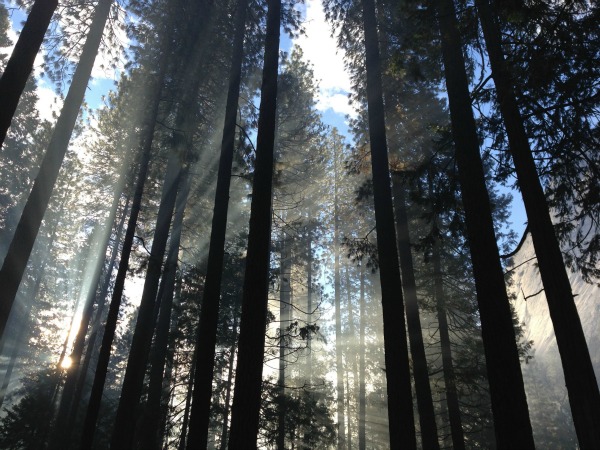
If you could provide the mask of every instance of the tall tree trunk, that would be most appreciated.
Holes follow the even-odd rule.
[[[340,272],[339,227],[340,220],[339,215],[339,199],[338,195],[339,183],[338,169],[340,145],[334,146],[334,233],[333,237],[334,241],[333,245],[334,249],[334,291],[335,313],[335,335],[336,343],[335,347],[336,363],[336,385],[337,403],[336,407],[337,413],[337,446],[338,450],[342,450],[346,448],[345,437],[346,439],[344,409],[344,385],[343,376],[344,372],[343,359],[343,353],[341,307],[341,276]]]
[[[291,274],[291,238],[287,235],[288,231],[285,225],[282,228],[280,263],[280,308],[279,312],[280,324],[279,331],[280,335],[279,348],[278,409],[278,431],[276,443],[278,450],[284,450],[286,429],[285,423],[287,406],[287,402],[285,397],[286,359],[286,351],[288,348],[288,337],[289,332],[288,328],[291,322],[291,284],[290,280]]]
[[[438,435],[430,383],[419,312],[413,260],[410,245],[410,238],[406,202],[406,195],[401,173],[393,172],[392,181],[394,196],[394,207],[396,219],[397,246],[398,248],[406,308],[406,316],[411,353],[412,357],[416,396],[423,449],[439,449]]]
[[[34,62],[40,48],[54,12],[58,5],[58,0],[36,0],[32,7],[25,24],[0,79],[0,97],[2,106],[0,108],[0,149],[3,144],[23,91],[32,70]]]
[[[11,242],[0,272],[0,336],[2,336],[19,286],[48,204],[73,131],[100,44],[103,31],[111,9],[112,0],[100,0],[96,8],[93,20],[78,64],[70,87],[47,150]]]
[[[82,298],[85,294],[84,307],[76,336],[74,340],[73,349],[70,355],[71,363],[67,371],[66,378],[62,393],[53,433],[53,438],[50,447],[59,450],[67,448],[72,429],[68,420],[78,379],[81,375],[81,359],[90,322],[92,317],[98,286],[106,258],[106,253],[124,186],[126,178],[126,172],[124,169],[115,187],[112,204],[108,216],[103,225],[96,242],[92,247],[90,254],[94,256],[88,260],[93,262],[87,264],[85,273],[90,274],[88,286],[82,286]]]
[[[313,290],[313,264],[312,241],[313,236],[312,223],[312,210],[309,209],[307,231],[307,261],[306,265],[307,275],[307,320],[308,324],[312,325],[312,313],[313,307],[312,296]],[[310,387],[312,384],[312,340],[310,337],[307,341],[307,353],[306,364],[307,382]]]
[[[232,384],[234,369],[233,367],[237,345],[237,328],[238,324],[237,317],[235,315],[232,330],[233,335],[228,364],[229,368],[228,373],[223,415],[223,422],[221,438],[220,450],[225,450],[227,447],[228,433],[229,427],[228,427],[230,407]]]
[[[111,448],[127,449],[132,447],[139,400],[142,392],[145,373],[153,334],[155,328],[154,317],[155,305],[172,216],[182,176],[184,162],[180,153],[174,149],[170,153],[157,216],[141,300],[125,373],[111,441]]]
[[[171,238],[169,244],[169,250],[161,282],[160,313],[156,328],[156,334],[151,356],[151,366],[147,400],[144,410],[143,420],[141,426],[141,448],[148,450],[160,450],[161,439],[158,434],[160,418],[160,406],[162,395],[163,376],[169,341],[169,334],[171,322],[171,316],[182,228],[185,208],[188,200],[191,182],[190,177],[186,177],[185,183],[177,199],[177,206],[172,228]]]
[[[168,50],[170,39],[164,39],[161,45],[160,53],[159,72],[150,82],[149,91],[155,93],[149,100],[140,135],[140,160],[134,195],[132,201],[131,211],[123,241],[120,261],[110,304],[90,398],[84,422],[81,445],[82,450],[90,449],[92,445],[108,368],[112,344],[114,339],[125,281],[129,266],[129,261],[146,180],[148,173],[155,127],[169,54]]]
[[[224,124],[214,205],[207,268],[196,348],[200,362],[195,373],[192,408],[190,419],[190,430],[188,440],[188,448],[202,448],[207,446],[213,378],[215,350],[222,276],[231,176],[235,142],[236,121],[241,80],[246,16],[248,5],[246,0],[239,0],[237,7],[235,21],[235,29]]]
[[[160,422],[158,426],[159,431],[158,434],[163,443],[168,436],[167,429],[168,424],[169,406],[170,401],[173,397],[171,388],[173,377],[173,369],[175,358],[176,345],[177,343],[175,339],[170,339],[165,360],[165,369],[163,377],[161,402],[160,407]],[[178,308],[174,310],[174,314],[171,326],[170,334],[172,337],[179,325],[181,310]],[[175,302],[180,303],[181,296],[182,282],[179,276],[176,281],[175,296]],[[191,384],[193,379],[196,362],[195,353],[192,358],[189,375],[190,379],[189,383]],[[182,434],[184,429],[187,429],[187,422],[184,422],[185,427],[182,428]],[[184,421],[190,418],[184,416]],[[189,409],[185,412],[189,415]]]
[[[445,298],[443,286],[440,246],[439,238],[435,240],[432,253],[432,259],[434,275],[434,288],[436,303],[436,308],[442,356],[442,365],[443,369],[446,400],[450,425],[453,449],[458,450],[465,450],[465,445],[456,384],[456,379],[454,370],[445,302]]]
[[[228,448],[233,450],[243,448],[255,448],[258,434],[267,311],[269,282],[270,243],[272,212],[272,184],[274,160],[274,139],[276,119],[277,90],[281,12],[281,0],[269,0],[268,6],[264,64],[258,127],[255,167],[252,195],[248,242],[242,304],[238,357],[232,409],[232,420]]]
[[[481,322],[482,336],[486,360],[497,445],[499,449],[532,449],[534,445],[509,302],[494,231],[490,202],[486,188],[476,126],[472,109],[460,37],[456,24],[456,13],[452,0],[441,0],[436,4],[441,36],[442,51],[452,126],[452,132],[456,145],[456,157],[467,228],[467,236],[470,248]]]
[[[182,422],[181,429],[180,441],[178,447],[179,450],[185,450],[186,446],[189,420],[190,415],[192,398],[193,394],[193,383],[195,371],[197,368],[197,353],[198,352],[194,351],[193,359],[191,364],[186,397],[186,401],[183,418]]]
[[[546,297],[560,355],[574,423],[579,443],[582,449],[600,449],[600,393],[579,315],[578,314],[560,247],[554,231],[548,205],[535,165],[513,87],[513,82],[503,55],[500,30],[493,11],[488,0],[478,0],[477,5],[492,69],[492,75],[496,88],[497,101],[504,121],[519,185],[528,219],[528,224]]]
[[[121,218],[117,228],[109,262],[105,270],[104,279],[97,295],[98,308],[95,314],[94,322],[91,327],[86,349],[84,360],[79,373],[66,428],[68,434],[72,433],[76,419],[78,415],[79,408],[83,394],[92,357],[97,348],[96,343],[98,336],[100,326],[106,304],[106,298],[108,291],[122,236],[125,222],[129,211],[129,204],[130,198],[128,197],[125,205],[121,214]]]
[[[394,449],[403,448],[410,449],[416,446],[408,348],[404,315],[404,301],[398,263],[398,253],[395,245],[389,245],[396,241],[388,159],[385,124],[382,83],[374,0],[362,0],[365,41],[368,114],[377,239],[382,297],[385,357],[387,386],[390,448]]]
[[[358,433],[359,443],[359,450],[366,450],[366,388],[365,373],[366,369],[365,360],[365,333],[366,323],[365,300],[365,273],[364,265],[361,263],[360,276],[360,298],[359,327],[359,350],[360,354],[359,361],[359,402],[358,423],[359,429]]]

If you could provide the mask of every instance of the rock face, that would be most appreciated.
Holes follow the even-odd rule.
[[[531,418],[537,447],[547,449],[571,449],[578,448],[572,422],[560,359],[544,292],[536,262],[531,238],[529,236],[518,254],[513,258],[512,283],[510,287],[516,298],[513,303],[520,322],[524,325],[524,340],[533,341],[532,353],[534,358],[522,366]],[[587,283],[576,273],[570,273],[570,281],[594,366],[597,380],[600,374],[600,287]]]

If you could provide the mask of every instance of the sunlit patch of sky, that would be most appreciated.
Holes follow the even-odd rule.
[[[282,40],[282,48],[288,50],[292,45],[296,45],[302,49],[305,59],[312,64],[315,78],[319,85],[319,90],[316,108],[322,112],[325,123],[337,127],[343,134],[347,133],[346,116],[354,117],[355,113],[348,100],[348,95],[351,91],[351,85],[350,78],[344,67],[344,51],[337,49],[336,40],[332,34],[330,24],[326,22],[324,12],[320,0],[309,0],[299,8],[303,14],[303,24],[305,33],[291,41],[286,36]]]

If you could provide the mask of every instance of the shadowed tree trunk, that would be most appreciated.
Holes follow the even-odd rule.
[[[410,245],[410,237],[406,204],[406,194],[401,173],[393,172],[392,179],[394,198],[394,207],[396,219],[397,244],[398,248],[404,293],[406,301],[406,316],[415,383],[415,388],[423,449],[439,449],[436,422],[430,383],[419,312],[413,260]]]
[[[69,422],[70,411],[73,406],[73,401],[78,379],[82,375],[81,366],[81,360],[85,344],[85,340],[93,312],[97,289],[100,280],[106,257],[106,253],[124,186],[127,171],[123,170],[115,188],[112,205],[99,236],[91,254],[95,256],[91,270],[90,282],[87,286],[83,286],[85,298],[83,312],[70,356],[71,364],[67,371],[66,378],[62,393],[56,420],[54,426],[52,448],[59,450],[67,448],[72,429]]]
[[[576,306],[559,244],[554,231],[548,205],[537,171],[514,91],[512,80],[503,55],[500,30],[493,11],[488,0],[478,0],[477,5],[492,69],[492,75],[496,88],[497,101],[503,118],[519,186],[527,215],[529,228],[546,297],[560,355],[574,423],[579,443],[582,449],[598,449],[600,445],[600,393],[586,341]]]
[[[149,82],[149,92],[155,92],[149,100],[142,126],[140,136],[140,161],[130,214],[123,242],[120,261],[107,317],[99,356],[83,428],[81,446],[82,450],[90,449],[92,445],[104,387],[112,345],[114,338],[125,281],[129,266],[129,261],[144,189],[148,173],[155,127],[166,70],[169,52],[170,39],[166,39],[162,42],[158,74]]]
[[[404,302],[400,277],[397,248],[394,244],[396,240],[387,148],[381,72],[379,54],[375,5],[373,0],[362,0],[365,41],[368,115],[377,239],[377,245],[382,296],[386,374],[387,384],[390,448],[395,449],[401,448],[410,449],[416,448],[416,439],[414,421],[408,348],[404,315]]]
[[[257,143],[247,252],[238,348],[238,357],[232,409],[232,420],[228,448],[232,450],[244,448],[256,448],[260,407],[269,282],[270,242],[272,211],[272,183],[274,160],[274,141],[276,117],[277,89],[281,11],[281,0],[268,0],[267,23],[263,75],[259,113]]]
[[[291,249],[292,239],[288,235],[288,230],[285,224],[282,229],[280,260],[280,309],[279,313],[280,319],[279,335],[280,339],[279,344],[279,364],[278,393],[279,397],[278,408],[278,419],[277,446],[278,450],[285,450],[285,435],[286,431],[285,422],[287,405],[285,397],[286,359],[286,352],[288,341],[287,336],[289,332],[288,328],[291,322],[291,284],[290,280],[291,276]]]
[[[247,5],[247,0],[239,0],[237,7],[235,21],[235,31],[224,122],[214,206],[205,285],[203,295],[196,349],[200,362],[195,372],[193,395],[188,442],[188,449],[201,448],[207,446],[213,379],[215,350],[225,242],[229,201],[229,194],[235,141],[236,121],[240,88]]]
[[[168,349],[173,301],[184,213],[190,190],[191,177],[186,177],[185,183],[177,199],[176,213],[174,218],[168,254],[161,282],[160,312],[156,328],[156,334],[151,355],[151,366],[147,400],[144,409],[144,414],[141,426],[141,441],[140,448],[148,450],[160,449],[161,438],[158,434],[159,429],[164,368]]]
[[[51,139],[13,237],[0,272],[0,336],[2,336],[20,283],[58,176],[77,118],[100,44],[103,31],[111,9],[112,0],[100,0],[95,10],[94,17],[67,95]]]
[[[233,367],[237,345],[237,331],[238,321],[237,316],[234,316],[234,320],[232,330],[232,347],[231,345],[228,364],[229,368],[227,381],[223,415],[223,421],[221,439],[220,450],[225,450],[227,447],[228,433],[229,429],[228,425],[230,408],[233,375],[234,371],[234,367]]]
[[[170,154],[159,206],[145,280],[132,342],[129,355],[111,441],[111,448],[129,449],[133,444],[133,440],[139,400],[142,392],[144,378],[152,338],[155,327],[154,321],[155,317],[154,312],[157,294],[171,221],[179,188],[184,171],[188,172],[189,168],[183,169],[184,162],[179,152],[172,150]]]
[[[188,426],[190,414],[191,405],[193,393],[193,386],[194,374],[196,369],[197,363],[197,352],[194,352],[189,376],[188,385],[185,408],[182,422],[180,440],[178,447],[178,450],[185,450],[188,430]]]
[[[21,31],[19,37],[0,79],[0,126],[0,149],[3,144],[23,91],[32,70],[34,62],[40,48],[54,12],[58,5],[58,0],[36,0],[31,9],[26,22]]]
[[[112,250],[110,260],[106,268],[102,285],[97,295],[98,302],[98,306],[90,332],[85,353],[85,357],[81,367],[75,391],[73,395],[73,400],[67,424],[67,429],[70,434],[78,414],[79,408],[86,384],[89,368],[93,355],[97,348],[96,344],[100,330],[105,307],[107,303],[106,299],[116,260],[119,251],[119,247],[123,233],[125,221],[129,213],[129,204],[130,198],[128,198],[123,210],[121,219],[116,231]]]
[[[485,354],[497,445],[499,449],[533,449],[534,444],[515,337],[511,312],[493,226],[491,207],[485,181],[476,126],[471,105],[464,59],[462,52],[460,37],[456,24],[456,14],[452,0],[440,0],[436,5],[441,36],[442,52],[450,110],[453,137],[456,144],[456,158],[463,202],[480,315],[482,335]]]

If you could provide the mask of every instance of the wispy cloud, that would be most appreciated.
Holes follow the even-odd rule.
[[[307,0],[305,12],[305,28],[306,34],[301,36],[293,42],[302,48],[305,58],[313,64],[315,77],[319,82],[320,90],[317,102],[317,108],[322,111],[330,109],[339,114],[354,116],[355,112],[348,102],[347,94],[351,91],[351,83],[343,62],[344,54],[343,50],[338,49],[336,45],[336,38],[332,36],[330,26],[326,21],[320,0]]]

